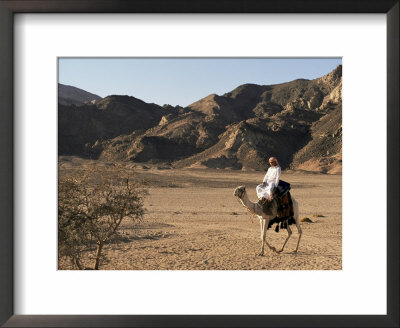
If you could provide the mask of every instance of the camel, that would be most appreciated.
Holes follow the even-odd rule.
[[[273,198],[267,212],[268,213],[264,212],[262,206],[249,200],[246,190],[246,186],[240,186],[235,189],[234,194],[238,199],[243,206],[252,214],[256,215],[260,219],[261,235],[262,244],[261,251],[258,255],[263,256],[264,254],[264,243],[273,251],[280,254],[283,250],[292,234],[289,224],[286,229],[287,229],[288,235],[282,247],[278,252],[275,247],[274,247],[269,244],[266,239],[266,234],[268,225],[271,220],[276,217],[278,205],[277,200]],[[295,222],[299,235],[295,252],[297,252],[302,234],[302,230],[300,226],[299,215],[299,209],[298,202],[292,197],[293,206],[294,212],[294,216]]]

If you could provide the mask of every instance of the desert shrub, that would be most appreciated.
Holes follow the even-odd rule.
[[[143,201],[147,191],[139,184],[133,180],[132,173],[121,167],[107,167],[99,169],[94,166],[88,169],[75,170],[67,175],[59,177],[58,202],[58,249],[59,257],[67,257],[77,269],[85,269],[81,262],[83,254],[89,250],[95,248],[95,261],[93,269],[99,269],[101,259],[103,258],[102,251],[106,243],[117,234],[123,220],[140,221],[145,213]]]

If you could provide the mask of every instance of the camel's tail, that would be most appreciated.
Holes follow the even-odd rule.
[[[298,200],[295,200],[292,196],[293,207],[294,217],[297,221],[299,218],[299,205],[297,201]]]

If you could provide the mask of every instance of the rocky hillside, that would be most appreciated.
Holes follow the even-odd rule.
[[[62,84],[58,83],[58,103],[64,105],[81,105],[89,103],[94,103],[102,98],[99,96],[86,91],[75,87]]]
[[[117,137],[123,134],[128,134],[134,131],[144,131],[158,124],[164,115],[173,115],[175,111],[153,104],[149,104],[133,97],[123,96],[109,96],[93,104],[89,104],[78,106],[65,106],[59,103],[58,110],[58,121],[59,155],[76,155],[83,156],[98,157],[103,148],[99,146],[102,141]]]
[[[265,170],[268,157],[277,156],[283,168],[297,169],[330,173],[341,173],[342,119],[341,111],[342,97],[342,67],[338,66],[334,71],[320,78],[312,80],[301,79],[286,83],[266,86],[251,84],[242,85],[221,96],[212,94],[184,108],[177,106],[147,104],[133,97],[121,96],[110,96],[94,104],[79,107],[59,105],[59,153],[96,157],[108,160],[127,160],[137,162],[163,163],[175,168],[192,167],[229,168],[247,170]]]

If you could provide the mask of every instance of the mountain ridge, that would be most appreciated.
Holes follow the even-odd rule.
[[[283,168],[307,170],[333,174],[341,172],[341,151],[342,133],[341,108],[342,68],[340,64],[335,70],[321,77],[313,80],[299,79],[281,84],[269,85],[244,84],[222,95],[211,94],[185,107],[164,105],[148,104],[134,97],[113,95],[104,98],[93,104],[80,106],[78,111],[71,106],[58,105],[62,123],[58,134],[62,136],[59,151],[60,155],[70,154],[107,160],[120,160],[146,163],[162,163],[176,168],[193,167],[226,168],[246,170],[266,170],[268,156],[277,156]],[[72,121],[86,129],[85,135],[79,135],[71,126]]]
[[[94,103],[97,101],[103,99],[97,95],[76,87],[59,83],[58,84],[58,103],[65,105],[82,105],[88,103]]]

